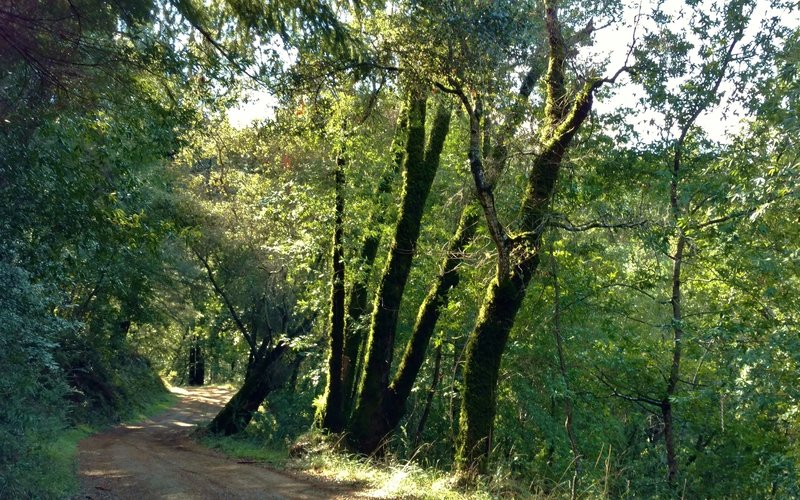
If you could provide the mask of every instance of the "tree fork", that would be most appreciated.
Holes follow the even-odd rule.
[[[563,132],[548,142],[548,147],[534,162],[523,201],[521,218],[524,237],[515,240],[507,253],[516,260],[513,266],[498,265],[496,276],[489,288],[475,327],[468,341],[465,363],[464,386],[456,459],[458,470],[469,474],[485,472],[496,405],[496,387],[502,355],[517,313],[524,299],[526,287],[539,265],[539,252],[549,204],[564,154],[578,127],[588,115],[592,101],[591,86],[581,94],[566,122],[555,130]]]
[[[491,437],[496,407],[496,391],[501,360],[516,315],[525,296],[526,287],[539,265],[541,241],[550,202],[563,158],[573,138],[591,110],[594,92],[605,80],[587,82],[578,92],[571,105],[565,103],[564,72],[565,49],[555,2],[547,1],[545,5],[549,47],[549,63],[545,79],[547,100],[542,152],[536,158],[528,178],[520,215],[521,236],[511,237],[503,231],[493,236],[498,252],[498,265],[495,278],[488,289],[476,324],[468,339],[464,373],[464,388],[456,447],[456,466],[459,471],[468,475],[485,473],[491,445]],[[480,181],[484,178],[481,163],[476,160],[474,120],[471,119],[470,161],[479,197],[483,189]],[[495,213],[486,209],[486,203],[481,200],[489,227],[502,229]]]
[[[444,103],[439,106],[433,125],[427,147],[425,143],[425,119],[427,98],[418,95],[412,97],[409,109],[409,132],[404,165],[404,184],[400,212],[386,265],[375,299],[370,331],[366,347],[365,359],[355,409],[348,427],[350,445],[359,452],[369,454],[378,450],[384,436],[382,432],[387,423],[381,419],[381,410],[388,387],[399,308],[411,266],[420,229],[420,224],[427,198],[437,170],[445,139],[449,131],[451,108]]]

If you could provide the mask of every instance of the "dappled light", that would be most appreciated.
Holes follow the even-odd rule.
[[[79,456],[82,489],[92,498],[168,498],[174,495],[184,498],[203,497],[248,498],[281,498],[316,499],[348,496],[342,491],[321,481],[308,478],[285,476],[254,464],[243,463],[205,449],[191,438],[192,431],[208,422],[231,395],[231,391],[223,387],[208,387],[182,389],[170,388],[180,399],[175,406],[137,424],[127,424],[89,438],[81,442]]]
[[[800,6],[796,1],[736,0],[541,0],[345,2],[330,0],[99,0],[5,1],[0,6],[0,498],[539,498],[800,498]]]

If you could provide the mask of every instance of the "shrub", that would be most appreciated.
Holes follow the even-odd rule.
[[[47,480],[50,445],[65,426],[65,396],[67,388],[63,375],[54,358],[54,353],[59,347],[57,341],[76,326],[51,315],[51,300],[41,287],[32,285],[27,274],[22,269],[4,262],[0,262],[0,327],[0,440],[0,498],[40,496],[57,496],[62,492],[56,491],[60,486]]]

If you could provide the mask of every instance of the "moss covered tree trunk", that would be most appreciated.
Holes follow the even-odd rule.
[[[540,262],[541,237],[546,224],[547,212],[564,153],[577,127],[588,114],[591,106],[591,91],[586,91],[581,103],[573,108],[572,119],[576,120],[576,126],[549,143],[549,147],[536,160],[528,180],[528,186],[522,202],[521,229],[524,236],[515,238],[502,236],[505,246],[499,250],[498,265],[495,277],[487,291],[477,322],[467,341],[464,371],[464,387],[457,441],[457,466],[463,472],[484,472],[491,445],[492,428],[496,409],[496,390],[502,356],[514,321],[524,298],[527,287]]]
[[[340,154],[337,160],[334,174],[335,180],[335,215],[332,260],[331,308],[329,325],[330,329],[329,336],[330,348],[328,362],[328,374],[326,387],[324,407],[320,409],[318,419],[322,428],[331,432],[339,433],[343,430],[345,425],[344,404],[344,393],[342,383],[342,368],[345,333],[345,267],[343,249],[344,186],[345,180],[344,168],[345,164],[345,158]]]
[[[510,276],[496,276],[489,286],[476,326],[468,338],[464,368],[464,382],[457,440],[457,463],[459,470],[484,472],[485,468],[485,460],[491,448],[491,437],[496,408],[496,391],[501,359],[516,315],[525,296],[525,288],[538,264],[538,256],[526,261],[524,268]]]
[[[364,360],[364,367],[353,415],[348,426],[348,441],[355,450],[368,454],[377,451],[385,434],[386,422],[380,417],[388,388],[399,308],[412,263],[424,208],[438,165],[445,138],[449,130],[450,108],[444,105],[440,107],[435,118],[427,149],[425,143],[426,98],[418,96],[412,97],[409,108],[409,129],[404,162],[404,178],[400,212],[385,269],[376,295]]]
[[[542,235],[547,225],[548,212],[563,158],[575,134],[591,110],[593,93],[603,81],[589,81],[570,99],[565,86],[564,70],[566,51],[554,1],[546,1],[545,5],[549,52],[545,86],[546,91],[545,116],[540,152],[534,161],[527,180],[518,221],[520,231],[516,234],[507,233],[495,211],[493,186],[484,170],[481,143],[481,128],[484,122],[480,96],[473,103],[463,92],[461,96],[470,117],[470,140],[469,159],[478,198],[481,203],[490,233],[497,248],[497,268],[495,277],[488,289],[477,322],[467,341],[464,369],[464,387],[456,446],[456,464],[460,473],[485,473],[491,445],[497,398],[497,386],[502,358],[515,318],[524,300],[527,287],[539,264]]]
[[[341,376],[344,402],[344,415],[346,420],[352,412],[358,371],[364,354],[362,350],[366,329],[364,322],[369,305],[368,295],[369,283],[381,239],[380,227],[384,224],[389,197],[396,179],[402,168],[404,156],[404,147],[408,130],[408,108],[404,102],[400,110],[395,134],[391,147],[393,158],[393,165],[382,178],[376,191],[375,208],[369,220],[368,227],[370,232],[363,240],[358,269],[353,273],[355,277],[350,291],[347,311]]]
[[[424,361],[427,350],[442,310],[447,307],[450,291],[457,286],[460,280],[458,269],[463,260],[465,250],[473,238],[480,215],[480,210],[477,204],[471,204],[462,211],[456,232],[450,243],[447,254],[442,263],[440,272],[419,308],[413,330],[396,374],[388,389],[387,397],[382,412],[382,420],[386,422],[385,434],[390,433],[399,423],[406,411],[406,403]]]
[[[287,380],[291,370],[281,360],[289,350],[287,344],[280,343],[269,351],[258,357],[248,370],[243,385],[216,416],[208,426],[208,431],[214,434],[227,435],[237,434],[245,429],[252,417],[269,393],[281,386]]]

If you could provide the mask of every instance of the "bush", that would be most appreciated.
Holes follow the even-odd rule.
[[[71,407],[70,421],[75,424],[88,423],[94,425],[102,425],[119,422],[123,418],[147,406],[166,392],[166,388],[147,360],[127,347],[122,347],[119,352],[105,352],[99,347],[92,344],[85,336],[71,335],[64,343],[57,357],[58,364],[63,367],[71,390],[69,396]]]
[[[25,497],[48,497],[62,495],[61,486],[48,480],[46,474],[50,467],[50,445],[66,426],[64,397],[68,390],[62,372],[54,358],[54,352],[58,347],[57,340],[76,328],[74,324],[56,318],[49,312],[53,306],[43,288],[31,284],[28,275],[21,268],[0,261],[0,326],[0,451],[0,498]]]

